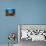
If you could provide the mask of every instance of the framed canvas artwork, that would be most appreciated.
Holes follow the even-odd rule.
[[[15,9],[13,8],[6,8],[6,16],[15,16]]]

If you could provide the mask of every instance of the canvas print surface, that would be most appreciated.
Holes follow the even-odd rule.
[[[15,16],[15,9],[11,8],[6,8],[6,16]]]

